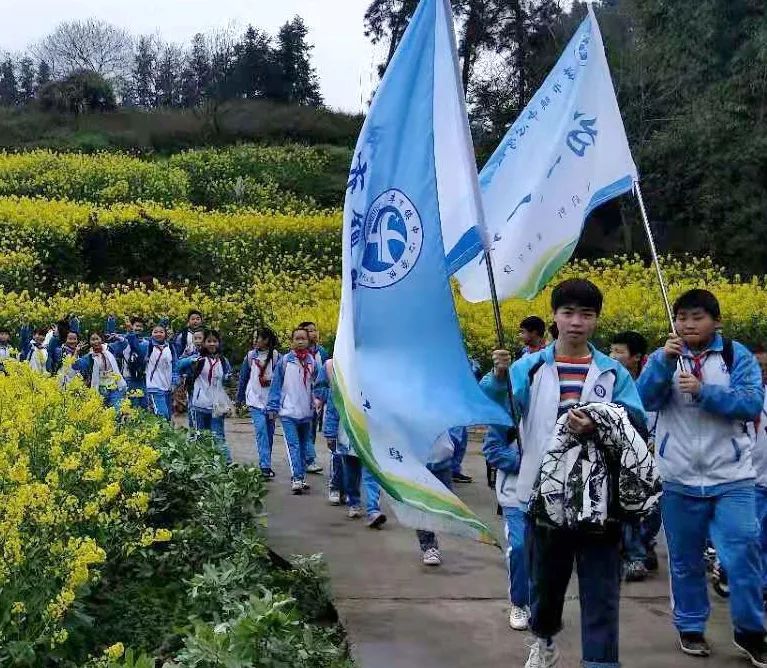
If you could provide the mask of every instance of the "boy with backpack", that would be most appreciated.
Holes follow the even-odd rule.
[[[707,290],[695,289],[684,293],[674,304],[675,327],[664,347],[652,354],[637,383],[647,410],[658,411],[656,454],[663,482],[662,514],[668,543],[671,575],[673,616],[682,652],[694,656],[707,656],[712,652],[703,634],[710,611],[703,554],[709,534],[729,578],[735,645],[746,654],[754,666],[767,667],[761,573],[761,559],[755,509],[755,472],[751,458],[752,438],[746,426],[760,414],[765,396],[759,367],[753,355],[743,345],[725,338],[718,332],[721,322],[720,306],[715,296]]]

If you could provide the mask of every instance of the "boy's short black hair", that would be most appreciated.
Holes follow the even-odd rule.
[[[635,331],[624,331],[614,335],[611,342],[613,344],[617,344],[626,345],[630,354],[643,356],[647,353],[648,347],[647,340],[639,333]]]
[[[555,312],[560,308],[566,306],[575,306],[594,309],[597,315],[601,313],[603,302],[603,297],[601,292],[598,287],[591,282],[585,279],[573,278],[564,281],[556,286],[552,292],[551,299],[552,310]]]
[[[300,323],[296,329],[305,329],[313,325],[316,329],[316,323],[315,323],[311,321],[305,321],[301,323]]]
[[[196,315],[200,316],[201,320],[203,318],[203,314],[199,310],[195,309],[190,309],[187,316],[187,322],[192,315]]]
[[[9,328],[8,328],[4,326],[0,326],[0,334],[7,334],[10,336],[11,333]]]
[[[539,316],[529,316],[520,321],[520,329],[523,329],[527,331],[535,333],[542,338],[545,334],[545,323]]]
[[[674,316],[676,317],[679,311],[700,308],[710,315],[713,319],[717,321],[721,319],[721,312],[719,303],[714,294],[707,290],[703,289],[691,289],[683,294],[674,302],[673,309]]]
[[[145,319],[143,317],[139,316],[132,316],[130,319],[130,324],[132,325],[138,322],[139,322],[145,325],[147,324]]]
[[[34,335],[38,335],[47,336],[48,332],[48,329],[44,327],[39,327],[34,330]]]

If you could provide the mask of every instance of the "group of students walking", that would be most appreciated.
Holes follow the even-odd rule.
[[[704,633],[710,610],[704,554],[712,544],[728,575],[734,642],[754,666],[767,668],[763,601],[767,588],[767,354],[723,337],[719,303],[710,291],[688,290],[674,304],[675,329],[662,348],[647,356],[647,341],[634,331],[615,335],[608,356],[590,342],[604,304],[600,290],[587,280],[571,279],[555,287],[551,296],[553,342],[546,343],[544,321],[533,316],[520,323],[524,348],[515,356],[503,349],[492,352],[493,368],[479,382],[486,395],[507,409],[516,425],[510,429],[489,425],[482,450],[494,471],[497,499],[505,524],[511,610],[508,624],[515,630],[531,629],[534,639],[525,668],[551,668],[561,660],[555,637],[562,627],[563,605],[574,564],[578,573],[582,634],[582,665],[588,668],[619,667],[619,601],[621,579],[640,581],[659,566],[654,544],[662,523],[668,545],[673,613],[680,649],[688,655],[706,657],[712,652]],[[233,410],[224,386],[233,373],[217,331],[206,328],[201,312],[190,311],[185,327],[171,337],[165,321],[153,326],[134,316],[119,335],[114,318],[83,342],[76,317],[63,320],[55,328],[23,332],[19,351],[12,349],[10,332],[0,326],[0,362],[14,356],[41,373],[57,375],[64,387],[77,375],[102,395],[107,406],[118,408],[124,399],[171,420],[174,391],[181,387],[188,400],[190,429],[211,431],[228,458],[223,418]],[[321,472],[314,443],[320,427],[331,452],[327,499],[333,505],[345,505],[349,519],[366,517],[369,528],[380,529],[385,523],[378,483],[357,457],[342,424],[330,388],[334,363],[320,343],[315,323],[303,322],[291,332],[291,350],[281,355],[276,334],[268,328],[258,328],[240,368],[236,402],[250,412],[260,469],[266,479],[273,479],[272,456],[276,420],[281,423],[287,450],[292,494],[308,492],[307,474]],[[561,526],[541,519],[540,506],[553,502],[541,495],[542,468],[557,434],[577,444],[598,443],[604,434],[598,406],[620,407],[628,429],[654,444],[654,458],[662,483],[660,503],[633,517],[621,511],[620,497],[624,492],[617,469],[605,466],[603,489],[594,483],[600,464],[585,445],[568,471],[560,501],[577,488],[578,507]],[[443,434],[433,446],[428,468],[447,487],[472,480],[460,470],[468,438],[466,427],[457,427]],[[437,566],[442,562],[437,539],[432,532],[418,531],[424,565]],[[603,514],[583,512],[587,502]]]
[[[181,391],[188,404],[189,426],[192,431],[211,431],[228,460],[232,457],[226,442],[224,420],[234,409],[225,388],[232,375],[232,365],[223,354],[221,337],[216,330],[206,328],[201,312],[192,309],[188,315],[186,326],[172,336],[164,320],[152,326],[147,337],[147,323],[142,317],[132,317],[120,335],[114,317],[108,318],[103,332],[91,332],[86,343],[81,339],[78,319],[71,315],[50,328],[21,329],[19,352],[12,347],[10,330],[0,327],[0,359],[17,358],[37,372],[57,376],[63,388],[77,375],[104,397],[105,406],[119,409],[124,399],[170,421],[173,415],[174,393]],[[272,454],[276,422],[280,420],[286,446],[292,494],[301,495],[310,489],[306,474],[321,473],[314,442],[321,424],[332,453],[327,497],[333,505],[347,504],[350,519],[366,516],[369,528],[381,528],[387,519],[380,507],[380,486],[354,453],[342,427],[330,393],[328,380],[332,375],[332,361],[318,339],[317,326],[311,322],[302,322],[291,332],[291,350],[281,355],[277,334],[267,326],[257,329],[239,371],[235,405],[248,409],[254,428],[254,440],[261,472],[267,481],[273,479]],[[365,510],[361,507],[364,489]]]

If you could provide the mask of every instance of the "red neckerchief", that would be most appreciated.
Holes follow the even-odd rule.
[[[208,373],[208,381],[209,385],[212,385],[213,376],[215,368],[220,362],[220,358],[216,357],[217,358],[208,358],[210,362],[210,365]]]
[[[313,371],[314,356],[309,349],[299,349],[293,351],[303,370],[303,381],[305,385],[308,385],[307,381],[310,375]]]
[[[253,360],[259,370],[258,378],[261,388],[270,386],[270,380],[266,379],[266,371],[268,367],[271,360],[267,359],[262,363],[258,357],[259,351],[254,351]]]
[[[691,359],[692,373],[699,381],[702,381],[702,368],[709,353],[708,350],[696,355],[692,355]]]
[[[111,365],[106,357],[105,352],[105,348],[102,347],[101,351],[99,352],[94,351],[93,353],[94,357],[99,355],[102,359],[102,370],[108,373],[112,372]]]

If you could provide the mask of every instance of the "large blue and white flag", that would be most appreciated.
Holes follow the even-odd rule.
[[[341,308],[335,345],[333,395],[345,429],[357,453],[393,499],[398,519],[409,526],[468,534],[486,541],[494,540],[486,525],[428,471],[425,465],[449,427],[476,424],[509,424],[507,414],[483,395],[471,372],[457,320],[448,275],[448,266],[457,267],[481,247],[479,192],[457,64],[452,17],[448,0],[421,0],[378,90],[356,146],[345,200]]]
[[[638,178],[615,95],[596,18],[590,4],[588,14],[543,84],[512,126],[480,174],[480,184],[499,298],[533,298],[573,253],[588,215],[597,206],[630,190]],[[484,258],[479,254],[457,274],[463,297],[474,303],[490,299]]]

